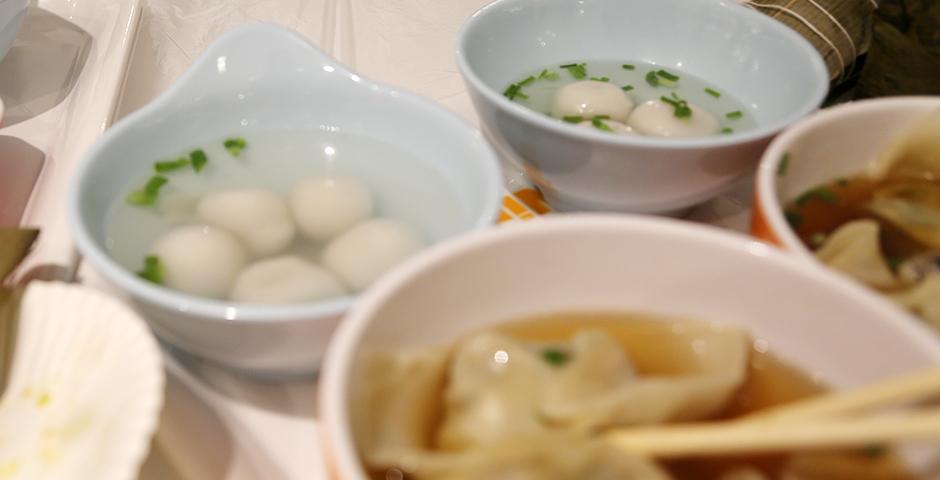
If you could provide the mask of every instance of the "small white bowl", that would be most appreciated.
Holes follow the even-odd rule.
[[[19,328],[10,380],[0,405],[0,467],[4,480],[67,479],[125,480],[135,478],[149,447],[151,437],[157,426],[163,399],[164,379],[161,356],[157,343],[141,318],[119,302],[89,288],[59,283],[31,282],[20,304]]]
[[[802,243],[785,218],[784,207],[807,190],[836,180],[860,174],[895,137],[917,117],[940,107],[940,97],[917,96],[913,97],[889,97],[849,103],[823,110],[795,124],[775,139],[763,155],[756,178],[754,207],[752,211],[751,230],[752,235],[779,246],[801,258],[817,264],[814,254]],[[785,154],[788,158],[786,169],[780,169]]]
[[[610,210],[643,213],[669,213],[684,209],[717,195],[756,164],[764,147],[778,131],[819,107],[828,89],[828,75],[821,56],[803,37],[775,20],[729,0],[498,0],[475,13],[459,32],[457,62],[483,127],[497,143],[508,145],[525,162],[524,166],[554,208],[562,210]],[[568,61],[641,61],[695,75],[741,101],[756,121],[756,128],[731,134],[691,139],[668,139],[637,136],[623,137],[568,125],[506,99],[500,92],[529,72]]]
[[[368,478],[359,460],[352,427],[351,396],[361,378],[357,375],[361,355],[369,351],[450,345],[462,335],[499,323],[551,312],[594,310],[644,312],[738,325],[768,344],[771,353],[837,388],[848,387],[940,363],[940,343],[923,326],[909,321],[901,310],[852,283],[800,262],[761,242],[711,228],[665,219],[618,216],[560,216],[525,225],[510,225],[443,243],[402,265],[365,294],[344,319],[328,352],[319,393],[321,443],[334,477],[349,480]]]
[[[162,339],[191,353],[252,373],[283,376],[313,374],[339,317],[352,304],[352,296],[320,302],[270,306],[238,304],[188,295],[146,282],[114,261],[107,252],[105,226],[112,203],[122,200],[127,183],[150,173],[154,159],[169,158],[178,149],[241,133],[264,130],[312,128],[363,135],[408,153],[446,181],[452,201],[464,212],[457,233],[491,226],[500,208],[501,177],[495,155],[477,131],[450,112],[421,98],[360,78],[289,30],[271,25],[255,24],[235,29],[218,38],[173,87],[156,100],[112,127],[85,155],[74,176],[68,204],[71,228],[78,249],[98,272],[130,296]],[[414,177],[416,183],[428,180]]]

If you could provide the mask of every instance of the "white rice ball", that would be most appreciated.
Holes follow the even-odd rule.
[[[712,114],[689,102],[688,106],[692,113],[689,117],[680,118],[675,115],[675,107],[657,99],[645,102],[636,108],[628,119],[627,124],[637,132],[644,135],[664,137],[699,137],[711,135],[718,133],[719,123]]]
[[[355,178],[346,176],[322,176],[318,177],[307,177],[297,182],[291,189],[289,196],[290,207],[294,218],[303,235],[314,241],[328,241],[360,222],[372,216],[373,208],[373,200],[372,195],[365,183]]]
[[[327,270],[296,256],[287,255],[261,260],[250,265],[239,274],[230,295],[231,300],[239,302],[260,303],[292,303],[319,300],[342,296],[348,292],[336,276]]]
[[[348,286],[357,291],[363,290],[388,270],[423,248],[425,244],[420,235],[415,229],[401,222],[389,219],[374,219],[360,223],[328,244],[323,254],[324,265],[337,274]]]
[[[242,188],[209,193],[202,198],[197,207],[197,211],[202,220],[214,226],[228,230],[238,237],[253,255],[260,257],[279,253],[288,247],[294,239],[296,231],[286,202],[273,192],[257,188]]]
[[[559,88],[555,94],[551,114],[554,118],[562,118],[568,116],[579,116],[590,119],[596,116],[606,115],[613,120],[625,123],[634,106],[633,100],[619,87],[608,82],[586,80],[573,83]]]
[[[236,237],[226,231],[209,226],[192,225],[174,228],[158,239],[152,250],[152,254],[157,256],[163,271],[163,281],[166,286],[186,293],[213,298],[221,298],[227,295],[236,277],[248,260],[248,254]]]

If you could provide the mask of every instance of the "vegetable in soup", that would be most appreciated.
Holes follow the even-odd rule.
[[[378,141],[357,135],[317,130],[278,130],[224,138],[153,161],[150,173],[142,174],[113,205],[108,217],[106,246],[116,261],[146,280],[193,295],[249,303],[292,303],[333,298],[362,290],[395,265],[429,243],[456,233],[463,222],[462,211],[440,175],[407,153]]]
[[[663,137],[698,137],[732,133],[753,128],[755,124],[753,116],[744,105],[730,94],[690,74],[644,62],[629,62],[598,61],[554,65],[526,75],[523,79],[508,86],[503,93],[509,99],[564,122],[619,135],[641,135]]]
[[[603,442],[605,431],[620,427],[732,418],[821,392],[825,387],[771,355],[766,341],[753,339],[740,329],[696,321],[663,319],[627,313],[577,312],[528,319],[472,334],[450,348],[363,353],[360,382],[354,387],[354,430],[362,458],[375,479],[397,478],[430,479],[600,479],[617,478],[730,480],[735,479],[812,478],[841,479],[908,478],[896,456],[884,448],[818,453],[771,454],[733,458],[685,459],[662,462],[627,454]]]

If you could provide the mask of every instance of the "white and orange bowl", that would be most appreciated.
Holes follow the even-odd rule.
[[[385,277],[357,302],[343,321],[327,353],[319,394],[322,444],[332,477],[347,480],[368,478],[358,455],[352,424],[351,398],[362,378],[357,372],[363,355],[369,351],[450,344],[466,333],[502,322],[542,313],[578,310],[632,311],[691,318],[742,326],[757,339],[765,340],[776,356],[840,389],[940,363],[940,342],[893,305],[845,279],[798,261],[765,243],[716,229],[665,219],[623,216],[559,215],[536,222],[521,222],[445,242],[423,253]],[[872,345],[878,345],[879,355],[872,355]]]
[[[141,318],[120,302],[85,287],[60,283],[33,282],[29,284],[20,305],[15,352],[6,391],[0,399],[0,477],[6,480],[69,479],[128,480],[135,478],[149,448],[151,437],[156,429],[163,401],[164,376],[161,355],[156,341]]]
[[[816,262],[813,253],[802,243],[785,218],[784,207],[807,190],[836,180],[860,174],[894,138],[917,117],[940,107],[940,96],[901,96],[859,101],[822,110],[788,128],[771,143],[763,155],[757,173],[750,231],[752,235],[784,249],[802,259]]]

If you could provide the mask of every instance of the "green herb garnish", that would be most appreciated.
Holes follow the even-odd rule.
[[[673,93],[672,98],[664,96],[660,96],[662,101],[670,105],[674,108],[674,115],[678,118],[688,118],[692,116],[692,111],[687,102]]]
[[[705,88],[704,91],[715,98],[720,98],[721,94],[721,93],[713,89],[709,88]]]
[[[604,82],[609,82],[610,78],[605,76],[603,77],[592,77],[589,79],[593,81]]]
[[[729,134],[733,133],[733,129],[729,127],[723,127],[720,132],[723,134]]]
[[[784,153],[778,166],[777,173],[778,176],[782,176],[785,175],[788,169],[790,160],[790,153]]]
[[[521,89],[520,85],[514,83],[507,87],[503,94],[503,95],[512,100],[519,95]]]
[[[729,119],[739,119],[739,118],[743,117],[743,112],[739,110],[738,110],[727,113],[725,116]]]
[[[794,230],[798,229],[802,222],[802,217],[799,213],[791,211],[784,211],[785,218],[788,223]]]
[[[585,120],[582,116],[565,116],[561,119],[565,122],[570,123],[579,123]]]
[[[555,80],[558,78],[558,74],[556,72],[548,70],[549,69],[545,69],[538,75],[538,79]]]
[[[190,153],[190,161],[195,172],[200,172],[204,168],[208,161],[208,158],[204,151],[200,149],[196,149]]]
[[[185,157],[180,158],[175,160],[165,161],[161,161],[155,162],[154,167],[155,171],[159,173],[163,173],[183,168],[189,165],[189,159]]]
[[[142,206],[155,204],[157,198],[160,190],[168,182],[167,178],[160,175],[153,175],[148,181],[143,188],[134,191],[129,194],[126,199],[128,203]]]
[[[833,204],[838,202],[838,197],[831,189],[824,187],[817,187],[809,190],[800,195],[796,198],[795,203],[800,206],[814,199],[816,199],[828,203]]]
[[[530,76],[517,83],[519,86],[523,86],[527,85],[536,81],[536,77],[532,76]]]
[[[628,70],[634,70],[635,68],[635,66],[631,64],[623,64],[622,67],[623,69]]]
[[[576,79],[582,79],[587,76],[586,63],[582,63],[580,64],[570,64],[562,65],[559,67],[565,69]]]
[[[633,90],[635,88],[631,85],[626,85],[620,88],[625,92]]]
[[[648,84],[654,87],[658,87],[660,84],[659,77],[657,76],[655,71],[651,71],[646,74],[645,79]]]
[[[609,132],[613,132],[612,128],[602,121],[610,117],[606,116],[597,116],[592,119],[591,122],[594,127],[602,131]]]
[[[153,283],[159,284],[163,284],[163,270],[158,257],[154,255],[149,255],[145,257],[143,269],[136,272],[138,276]]]
[[[542,357],[546,362],[555,367],[561,367],[571,360],[570,354],[560,349],[550,347],[544,349],[542,352]]]
[[[239,137],[237,138],[230,138],[225,140],[223,144],[227,151],[234,157],[238,157],[242,151],[246,148],[246,142],[243,138]]]
[[[659,70],[655,72],[657,76],[670,82],[677,82],[680,78],[680,77],[665,70]]]

